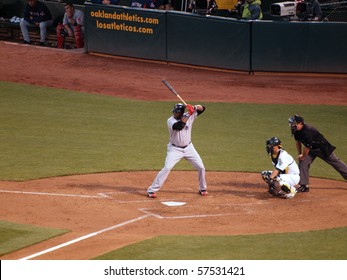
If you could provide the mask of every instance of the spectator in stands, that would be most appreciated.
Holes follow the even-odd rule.
[[[310,20],[316,21],[320,21],[322,17],[322,11],[319,2],[316,0],[308,0],[309,6],[309,15],[308,15]]]
[[[216,1],[217,0],[212,0],[208,1],[208,7],[207,14],[214,14],[217,9],[218,11],[218,5]]]
[[[190,12],[201,14],[206,14],[208,9],[208,1],[206,0],[190,0],[192,1],[188,1],[188,7],[187,11]]]
[[[153,4],[154,4],[154,8],[156,9],[160,9],[160,8],[162,5],[163,0],[152,0]]]
[[[112,5],[119,5],[120,1],[121,0],[91,0],[92,3],[97,4]]]
[[[180,11],[182,10],[183,6],[183,0],[171,0],[171,5],[173,8],[173,10]]]
[[[62,24],[57,25],[57,44],[58,48],[64,48],[65,38],[66,36],[75,38],[76,48],[80,48],[84,47],[84,38],[83,34],[84,28],[84,15],[83,11],[76,9],[73,4],[69,3],[64,5],[65,12]]]
[[[259,0],[246,0],[244,5],[242,15],[242,19],[253,20],[261,20],[263,17],[261,7],[261,1]]]
[[[171,1],[169,0],[154,0],[154,3],[157,9],[164,10],[170,10],[171,8]]]
[[[23,20],[20,22],[20,26],[24,41],[24,44],[30,44],[30,38],[29,34],[28,27],[40,27],[40,46],[47,46],[46,42],[47,28],[48,27],[53,25],[53,21],[51,13],[45,4],[37,0],[29,0],[25,8]]]
[[[130,7],[136,8],[140,8],[155,9],[156,7],[153,1],[154,0],[130,0]]]

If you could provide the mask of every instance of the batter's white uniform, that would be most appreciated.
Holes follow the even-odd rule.
[[[283,183],[287,183],[290,187],[295,189],[295,187],[294,186],[298,184],[300,179],[300,172],[297,164],[291,155],[283,149],[280,149],[278,154],[276,158],[272,157],[271,155],[272,163],[276,169],[280,171],[280,174],[278,175]]]
[[[164,167],[160,171],[147,191],[148,193],[152,192],[157,193],[163,185],[173,167],[183,158],[187,160],[195,167],[198,172],[199,182],[199,192],[207,189],[206,181],[205,176],[205,169],[204,165],[200,156],[194,147],[191,141],[191,135],[193,122],[194,122],[198,115],[198,111],[194,111],[187,121],[183,129],[179,131],[173,129],[173,124],[179,121],[172,116],[167,120],[167,123],[169,131],[169,142],[167,146],[167,154]]]

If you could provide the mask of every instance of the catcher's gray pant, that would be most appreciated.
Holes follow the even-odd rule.
[[[330,165],[337,171],[338,171],[345,180],[347,180],[347,165],[336,156],[334,152],[332,153],[328,156],[326,156],[319,151],[314,150],[314,152],[311,150],[304,160],[300,160],[299,163],[300,176],[300,180],[299,184],[302,185],[308,185],[309,183],[309,169],[316,157],[320,158]]]
[[[206,190],[207,188],[205,176],[205,169],[204,165],[200,156],[191,142],[186,148],[182,148],[176,147],[169,143],[167,149],[167,154],[164,167],[162,169],[158,174],[154,180],[152,184],[147,191],[150,192],[156,192],[160,190],[167,178],[170,172],[175,165],[183,158],[187,160],[195,167],[198,172],[199,182],[199,190]]]
[[[44,21],[39,23],[40,33],[40,42],[46,42],[47,31],[47,27],[52,26],[53,24],[53,20],[47,20],[49,21]],[[25,41],[30,42],[30,38],[29,34],[28,27],[39,27],[34,24],[32,24],[23,19],[20,23],[21,33],[22,31],[23,38]]]

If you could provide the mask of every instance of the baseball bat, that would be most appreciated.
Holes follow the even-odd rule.
[[[174,93],[182,102],[186,107],[187,104],[180,96],[176,91],[170,84],[169,82],[164,79],[162,81],[172,93]]]

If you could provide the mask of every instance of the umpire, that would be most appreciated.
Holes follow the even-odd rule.
[[[335,155],[334,151],[336,147],[329,143],[321,133],[314,127],[305,123],[303,117],[298,115],[294,115],[288,119],[292,134],[296,141],[296,147],[298,152],[298,156],[300,173],[300,180],[299,184],[300,186],[297,190],[300,192],[309,192],[309,169],[316,157],[320,158],[330,165],[341,174],[344,179],[347,180],[347,165],[342,161]],[[302,151],[302,145],[304,146]]]

